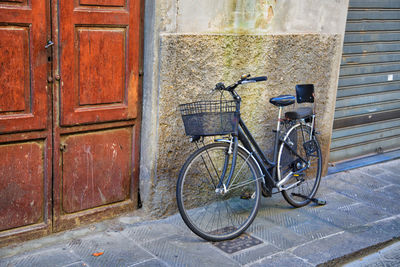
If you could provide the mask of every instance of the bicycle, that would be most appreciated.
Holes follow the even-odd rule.
[[[191,136],[191,141],[197,144],[203,141],[204,136],[228,135],[229,138],[219,138],[213,143],[199,147],[185,162],[179,174],[176,191],[178,209],[186,225],[197,235],[208,241],[220,241],[232,239],[243,233],[255,219],[260,203],[261,194],[265,197],[281,192],[285,200],[294,207],[303,207],[312,201],[319,202],[314,197],[318,189],[321,178],[322,158],[320,146],[316,137],[314,103],[314,86],[310,84],[296,85],[296,97],[291,95],[281,95],[270,99],[270,103],[278,107],[278,116],[272,160],[267,158],[240,117],[241,96],[234,90],[240,85],[268,80],[265,76],[252,78],[248,75],[242,75],[241,79],[235,83],[226,87],[223,83],[218,83],[213,90],[222,92],[219,101],[201,101],[179,105],[187,136]],[[302,107],[286,112],[282,119],[283,108],[296,102],[301,103],[311,103],[312,107]],[[229,92],[233,99],[229,100],[221,100],[223,92]]]

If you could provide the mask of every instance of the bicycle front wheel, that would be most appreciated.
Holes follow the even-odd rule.
[[[229,144],[225,143],[214,143],[205,146],[193,153],[188,159],[182,168],[179,175],[176,194],[179,211],[186,225],[197,235],[209,241],[219,241],[232,239],[238,236],[247,229],[254,219],[257,213],[260,200],[260,184],[259,180],[262,179],[254,159],[245,150],[238,148],[237,162],[229,185],[224,185],[228,178],[232,160],[232,154],[228,154],[229,148]]]
[[[321,180],[322,160],[322,155],[318,141],[314,135],[312,135],[310,125],[296,124],[288,130],[279,149],[277,168],[278,179],[281,180],[287,177],[291,177],[284,185],[284,187],[289,189],[282,191],[282,195],[288,203],[295,207],[301,207],[307,205],[315,195],[318,189]]]

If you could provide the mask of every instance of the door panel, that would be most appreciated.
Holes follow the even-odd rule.
[[[44,208],[43,204],[45,198],[43,190],[44,184],[44,157],[43,144],[36,142],[23,143],[0,145],[0,155],[2,155],[0,162],[0,177],[5,178],[0,180],[0,194],[1,198],[0,205],[0,231],[27,225],[43,222],[44,214],[43,215]]]
[[[82,0],[78,1],[60,1],[60,41],[61,57],[60,61],[61,89],[61,126],[68,125],[90,124],[111,121],[133,119],[137,117],[136,95],[138,88],[137,78],[138,72],[139,40],[139,33],[140,1],[121,1],[117,0],[109,1]]]
[[[126,33],[125,28],[110,28],[106,30],[99,28],[83,28],[77,28],[78,52],[77,68],[79,77],[78,84],[79,106],[109,104],[123,104],[125,96],[125,56],[126,52],[125,45],[125,37]]]
[[[46,8],[45,1],[34,1],[28,5],[27,1],[0,1],[0,66],[1,70],[0,77],[0,133],[45,129],[46,125],[48,109],[46,86],[47,86],[47,53],[44,47],[47,40],[47,35]]]
[[[0,102],[0,112],[4,114],[11,114],[20,113],[26,111],[27,106],[29,111],[29,96],[30,90],[29,49],[29,27],[4,26],[0,26],[0,44],[2,57],[0,59],[0,65],[3,72],[0,79],[0,85],[3,89],[1,93]],[[24,77],[21,79],[16,79],[16,77]]]
[[[126,129],[120,129],[73,135],[68,136],[62,141],[65,147],[62,165],[65,166],[63,170],[63,211],[66,213],[71,213],[95,207],[125,200],[129,198],[129,188],[131,173],[131,161],[132,131],[130,127]]]

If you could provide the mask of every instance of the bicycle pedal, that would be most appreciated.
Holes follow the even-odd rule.
[[[244,192],[240,197],[240,199],[254,199],[255,197],[255,192],[251,193],[252,192]]]

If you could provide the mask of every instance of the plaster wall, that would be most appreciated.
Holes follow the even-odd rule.
[[[200,1],[196,0],[186,0],[177,2],[175,20],[171,20],[171,25],[175,24],[176,32],[183,33],[216,32],[231,32],[244,31],[256,33],[309,33],[313,32],[322,33],[334,33],[343,34],[345,27],[345,20],[347,12],[348,0],[217,0],[204,0]]]
[[[206,100],[213,97],[207,94],[217,82],[233,82],[244,73],[250,73],[254,76],[267,75],[270,80],[266,83],[259,83],[243,87],[239,90],[243,98],[243,116],[258,141],[262,144],[263,151],[269,151],[272,126],[275,122],[276,109],[268,103],[268,98],[281,94],[293,94],[295,85],[301,83],[314,83],[317,89],[320,138],[323,147],[325,163],[329,152],[340,60],[348,0],[221,0],[217,1],[205,0],[200,1],[188,0],[147,0],[146,5],[145,28],[143,103],[143,111],[140,177],[140,190],[144,208],[149,215],[159,217],[176,212],[175,187],[179,170],[187,157],[194,149],[185,136],[182,122],[177,108],[178,104],[199,100]]]

